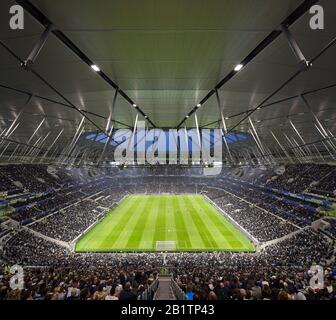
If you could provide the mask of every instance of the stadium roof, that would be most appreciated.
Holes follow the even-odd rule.
[[[10,139],[27,144],[32,134],[39,128],[37,136],[49,134],[46,141],[51,143],[64,127],[58,143],[62,144],[74,135],[84,115],[86,132],[105,130],[111,113],[115,92],[119,90],[112,118],[117,128],[133,127],[137,110],[150,127],[196,127],[193,111],[197,111],[199,127],[219,127],[220,117],[215,90],[217,89],[228,129],[248,132],[251,127],[249,116],[262,140],[271,145],[276,143],[270,132],[281,135],[280,140],[284,140],[283,132],[296,136],[294,124],[306,143],[320,140],[321,136],[313,124],[313,117],[300,95],[304,96],[325,128],[335,132],[336,77],[335,38],[336,3],[332,0],[311,1],[295,0],[168,0],[115,1],[101,0],[44,0],[18,1],[2,0],[0,6],[0,107],[0,134],[11,125],[19,113],[23,110],[15,125],[20,123]],[[313,65],[304,72],[298,62],[281,27],[285,23],[308,61],[313,61]],[[10,30],[9,25],[9,8],[19,2],[25,9],[25,30]],[[25,70],[19,63],[26,60],[50,22],[52,30],[34,63],[31,71]],[[323,6],[325,15],[325,30],[311,31],[309,8],[317,3]],[[239,72],[232,71],[242,61],[247,62]],[[100,68],[99,73],[91,68],[92,63]],[[292,76],[293,80],[277,92]],[[196,107],[203,100],[202,107]]]

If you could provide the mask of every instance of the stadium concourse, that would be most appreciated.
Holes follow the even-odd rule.
[[[335,86],[336,2],[329,0],[154,0],[66,0],[0,0],[0,302],[7,300],[190,300],[198,301],[233,300],[336,300],[336,94]]]

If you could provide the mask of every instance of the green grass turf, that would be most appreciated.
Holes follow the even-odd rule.
[[[219,251],[248,252],[255,251],[254,246],[249,239],[238,230],[211,205],[206,199],[199,195],[135,195],[127,198],[109,212],[103,220],[80,238],[75,247],[75,252],[156,252],[156,241],[176,241],[176,251]]]

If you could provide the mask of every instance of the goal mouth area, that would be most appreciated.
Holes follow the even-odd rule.
[[[169,251],[171,252],[175,252],[177,247],[176,245],[176,241],[156,241],[155,250],[157,252],[165,252]]]

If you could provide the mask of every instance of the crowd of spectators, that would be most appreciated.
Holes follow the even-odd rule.
[[[17,189],[17,186],[15,186],[7,175],[7,171],[5,170],[6,166],[0,166],[0,193],[2,192],[6,192],[8,191]]]
[[[103,214],[103,210],[99,211],[95,202],[89,200],[85,200],[75,205],[71,206],[54,214],[51,215],[37,223],[33,224],[31,227],[32,229],[45,235],[52,238],[63,241],[68,242],[72,241],[95,222],[97,221],[99,215]]]
[[[308,190],[314,193],[320,194],[331,197],[336,197],[336,169],[333,169],[329,175],[328,175],[323,179],[315,186],[311,188]]]
[[[298,230],[296,226],[283,220],[272,214],[259,208],[254,205],[229,194],[224,191],[210,188],[207,188],[202,191],[219,206],[223,210],[228,214],[241,226],[246,230],[255,238],[261,242],[279,238]],[[215,190],[213,195],[211,190]]]
[[[95,222],[102,213],[129,194],[146,193],[203,193],[258,241],[265,242],[289,235],[289,238],[255,253],[175,253],[163,255],[158,253],[148,254],[116,254],[74,253],[67,248],[38,236],[24,228],[10,238],[4,248],[3,259],[11,265],[17,263],[26,267],[25,290],[9,290],[9,275],[4,273],[0,278],[0,299],[49,300],[119,300],[139,298],[156,278],[158,272],[166,269],[173,273],[176,281],[187,297],[194,299],[254,300],[269,299],[292,300],[335,299],[336,285],[334,265],[329,266],[335,244],[329,242],[325,237],[335,238],[335,224],[333,219],[327,233],[316,232],[309,229],[301,231],[300,227],[307,227],[320,216],[313,205],[296,203],[278,194],[259,188],[260,185],[296,192],[304,191],[315,181],[321,181],[319,187],[333,189],[323,179],[333,168],[327,165],[288,165],[284,174],[272,179],[275,174],[270,168],[249,169],[247,174],[230,169],[225,169],[222,175],[212,178],[202,176],[200,168],[191,169],[181,167],[173,168],[162,167],[152,168],[107,169],[104,175],[91,176],[86,169],[53,168],[53,174],[47,166],[28,165],[0,167],[0,191],[17,190],[19,181],[25,193],[48,191],[51,195],[46,202],[15,213],[12,217],[18,221],[29,223],[29,228],[48,237],[66,242],[72,241]],[[308,270],[314,262],[325,267],[325,282],[322,289],[310,288]]]
[[[286,166],[284,174],[277,176],[277,178],[266,184],[272,188],[279,189],[283,189],[288,191],[300,193],[309,188],[312,184],[316,183],[317,184],[331,172],[336,168],[330,165],[324,164],[295,164]]]
[[[320,288],[312,287],[310,281],[312,274],[309,270],[313,262],[323,265],[323,261],[328,258],[331,249],[320,236],[310,231],[307,231],[292,238],[275,245],[269,246],[263,251],[256,255],[238,254],[229,253],[225,254],[203,254],[204,265],[199,263],[199,257],[195,254],[187,254],[183,257],[176,255],[172,257],[175,268],[174,272],[176,282],[186,292],[191,292],[194,300],[328,300],[336,298],[336,278],[335,265],[330,267],[324,267],[324,279]]]
[[[336,291],[335,265],[328,266],[327,262],[332,254],[333,246],[324,236],[311,230],[306,230],[289,239],[267,247],[263,250],[254,254],[246,253],[173,253],[169,254],[153,253],[125,253],[95,254],[87,253],[75,254],[55,244],[40,238],[27,231],[21,231],[7,243],[3,254],[9,264],[19,263],[25,267],[25,288],[21,290],[10,290],[8,274],[0,277],[0,299],[45,300],[88,300],[126,300],[139,298],[156,278],[157,274],[165,270],[173,274],[176,282],[189,298],[196,300],[267,300],[272,299],[287,300],[334,299]],[[310,281],[312,274],[308,271],[315,262],[324,268],[325,277],[321,289],[311,287]],[[40,266],[37,268],[29,268],[29,266]]]
[[[243,181],[230,177],[226,177],[226,179],[218,179],[216,185],[218,187],[235,195],[239,198],[243,198],[245,200],[274,214],[299,226],[305,226],[309,225],[314,221],[320,218],[320,214],[317,209],[319,205],[316,205],[312,203],[299,203],[297,199],[290,200],[286,196],[273,193],[271,191],[263,190],[255,186],[249,185]]]
[[[334,218],[330,219],[327,219],[325,220],[329,225],[326,229],[325,231],[328,236],[334,239],[336,239],[336,219]]]

